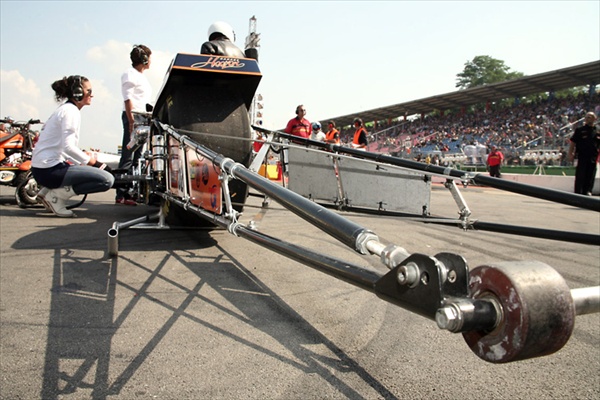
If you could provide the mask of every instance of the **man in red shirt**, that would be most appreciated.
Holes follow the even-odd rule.
[[[296,109],[296,117],[290,120],[285,128],[284,132],[292,135],[301,137],[308,138],[312,132],[312,127],[310,122],[303,117],[306,115],[306,110],[303,105],[299,105]]]
[[[495,145],[492,144],[491,151],[488,155],[487,160],[487,164],[489,168],[489,172],[490,176],[494,177],[501,178],[501,174],[500,171],[502,163],[504,159],[503,154],[499,151]]]

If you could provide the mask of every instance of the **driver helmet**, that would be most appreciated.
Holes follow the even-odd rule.
[[[230,25],[226,23],[221,21],[217,21],[210,25],[208,32],[208,37],[211,41],[210,37],[215,33],[219,33],[223,35],[232,42],[235,42],[236,39],[234,30]]]
[[[319,130],[321,129],[321,125],[320,122],[313,122],[312,125],[312,129],[315,130]]]

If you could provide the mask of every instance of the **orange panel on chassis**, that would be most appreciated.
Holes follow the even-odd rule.
[[[190,202],[206,210],[211,211],[217,214],[221,213],[222,204],[221,197],[221,184],[219,179],[220,169],[213,164],[210,160],[201,157],[192,149],[188,149],[187,154],[189,174]]]

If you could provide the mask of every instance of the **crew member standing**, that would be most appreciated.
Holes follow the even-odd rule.
[[[491,148],[491,152],[488,154],[487,161],[490,176],[494,177],[501,178],[501,174],[500,170],[504,159],[503,153],[497,149],[497,148],[494,144]]]
[[[142,73],[150,68],[151,60],[151,51],[146,45],[135,45],[130,53],[130,58],[132,65],[121,77],[121,89],[124,102],[123,112],[121,116],[123,127],[123,134],[121,150],[121,156],[118,167],[119,169],[130,170],[140,157],[143,149],[141,145],[134,153],[130,147],[130,143],[132,143],[135,119],[144,118],[140,116],[134,116],[133,111],[142,112],[146,112],[146,105],[151,102],[152,89],[148,80]],[[128,188],[118,187],[116,191],[115,204],[136,205],[136,201],[131,198]]]
[[[328,143],[339,145],[340,143],[340,136],[339,132],[336,128],[335,122],[333,121],[329,121],[328,124],[328,131],[326,134],[325,142]]]
[[[312,128],[311,123],[305,118],[306,112],[306,108],[302,105],[298,105],[296,109],[296,117],[291,119],[288,123],[284,131],[284,132],[292,135],[301,137],[305,138],[309,138],[312,132]]]
[[[352,143],[351,144],[353,148],[359,149],[366,150],[368,143],[367,136],[367,132],[363,125],[363,121],[359,118],[355,118],[353,124],[356,130],[355,131]]]
[[[570,144],[568,152],[568,157],[569,161],[573,162],[576,152],[578,161],[576,169],[575,182],[575,186],[574,190],[576,194],[591,195],[594,183],[596,172],[600,146],[600,133],[594,125],[597,117],[593,112],[588,112],[585,116],[584,125],[576,129],[573,135],[570,139]]]

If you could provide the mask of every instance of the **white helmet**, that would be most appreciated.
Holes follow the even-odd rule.
[[[210,36],[214,33],[220,33],[227,37],[231,42],[235,42],[236,39],[234,30],[230,25],[224,22],[218,21],[210,25],[208,32],[208,37],[210,41]]]

